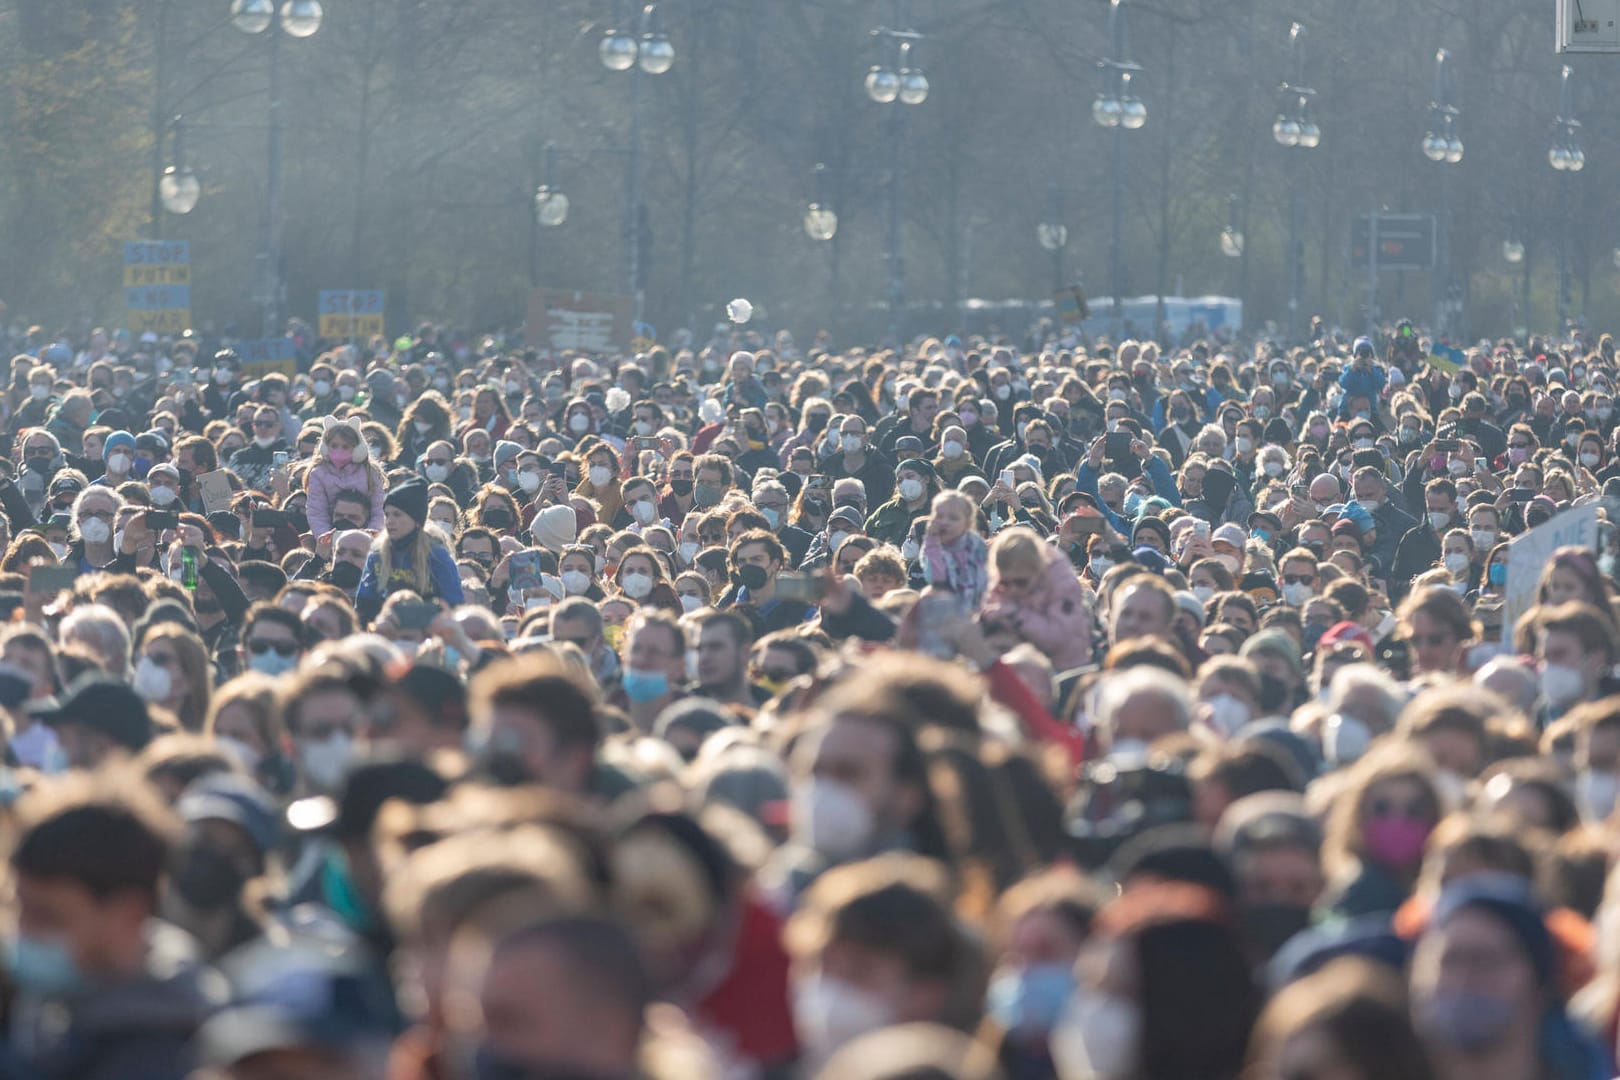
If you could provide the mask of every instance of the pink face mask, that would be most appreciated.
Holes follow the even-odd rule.
[[[1382,865],[1397,871],[1410,870],[1421,861],[1425,845],[1433,826],[1430,822],[1399,817],[1370,819],[1364,826],[1363,834],[1368,855]]]
[[[339,468],[345,468],[353,462],[353,451],[349,449],[329,448],[328,457],[332,464]]]

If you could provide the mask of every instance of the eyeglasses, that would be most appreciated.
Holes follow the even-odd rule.
[[[246,643],[246,647],[251,654],[261,656],[273,651],[280,657],[289,658],[297,654],[299,648],[297,644],[292,642],[270,641],[263,639],[256,639]]]
[[[264,429],[273,428],[279,425],[279,421],[272,419],[256,419],[252,422],[254,427]]]
[[[1285,584],[1312,584],[1315,580],[1315,574],[1299,575],[1284,574],[1283,579]]]

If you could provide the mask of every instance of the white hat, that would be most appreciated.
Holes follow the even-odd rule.
[[[543,509],[536,514],[530,525],[530,532],[536,544],[560,556],[564,547],[574,543],[577,537],[577,516],[572,507],[565,504],[556,504]]]

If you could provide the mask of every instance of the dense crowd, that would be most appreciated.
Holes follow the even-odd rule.
[[[300,347],[292,372],[245,361],[224,340],[0,329],[12,366],[0,398],[0,708],[6,742],[0,797],[9,853],[0,1078],[308,1080],[928,1080],[1609,1080],[1620,1035],[1620,876],[1611,875],[1620,784],[1620,627],[1611,500],[1620,493],[1615,354],[1608,335],[1435,347],[1405,322],[1373,340],[1313,330],[1310,341],[1095,342],[1046,324],[1019,338],[929,338],[882,350],[722,324],[710,338],[612,355],[527,348],[423,325],[405,339]]]

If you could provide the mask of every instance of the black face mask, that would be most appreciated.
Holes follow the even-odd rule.
[[[508,528],[513,523],[513,516],[509,511],[503,508],[488,507],[483,511],[482,518],[484,524],[492,529],[501,530]]]
[[[268,548],[263,548],[245,547],[243,550],[243,560],[274,561]]]
[[[684,497],[692,493],[694,486],[694,481],[690,479],[672,479],[670,482],[671,491],[677,495]]]
[[[348,562],[339,562],[334,564],[327,576],[328,582],[338,588],[351,593],[357,589],[362,575],[361,569]]]
[[[535,778],[531,775],[526,764],[520,755],[505,751],[487,751],[478,760],[475,772],[498,786],[513,787],[533,783]]]
[[[333,530],[355,530],[361,527],[359,523],[348,519],[338,519],[331,522]]]
[[[769,577],[768,571],[761,567],[750,564],[745,564],[737,569],[731,576],[734,583],[748,589],[752,592],[761,589],[767,584]]]
[[[1311,910],[1307,907],[1284,904],[1251,904],[1242,909],[1240,919],[1247,941],[1254,950],[1268,960],[1278,952],[1287,941],[1310,925]]]
[[[246,879],[234,862],[224,855],[204,847],[194,847],[186,855],[174,878],[174,886],[181,897],[193,908],[208,909],[223,907],[233,902],[239,895]]]
[[[805,424],[806,430],[813,433],[819,433],[825,428],[828,421],[828,417],[818,414],[812,414],[806,417]]]

